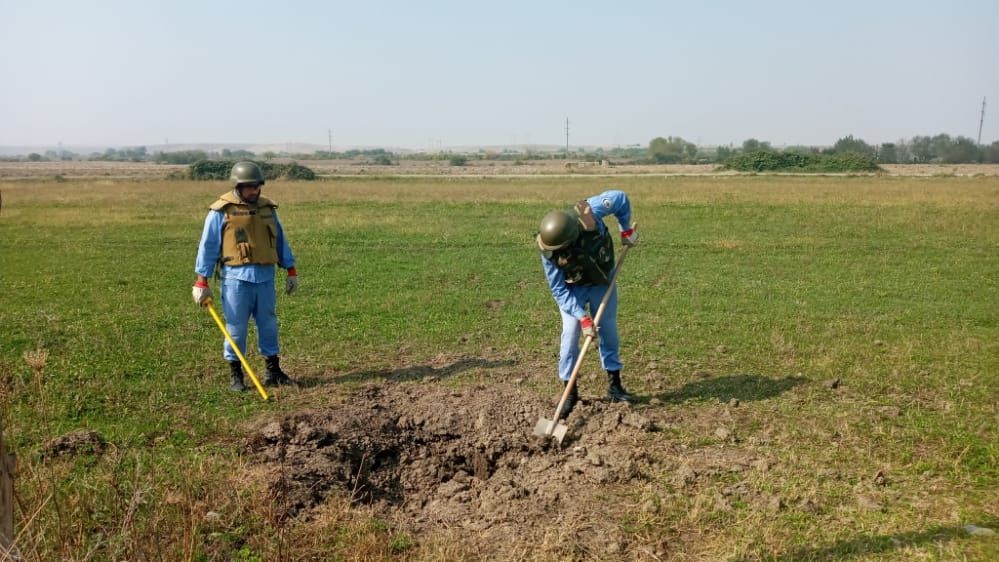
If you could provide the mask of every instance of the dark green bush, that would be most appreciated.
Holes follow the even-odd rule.
[[[202,160],[189,165],[189,178],[195,180],[229,180],[231,169],[235,162],[230,160]],[[294,162],[287,164],[275,164],[267,162],[256,162],[261,168],[267,180],[281,179],[304,180],[314,180],[316,176],[315,172],[311,169]]]
[[[794,152],[779,152],[764,150],[735,155],[726,160],[725,167],[733,170],[751,172],[780,171],[805,172],[860,172],[877,171],[879,168],[872,158],[857,153],[825,154],[817,154]]]
[[[300,180],[306,180],[310,181],[316,178],[315,172],[310,168],[300,165],[295,162],[291,162],[290,164],[286,165],[282,175],[285,179]]]
[[[222,160],[201,160],[189,165],[189,173],[190,179],[197,180],[228,180],[230,176],[230,171],[235,162]]]

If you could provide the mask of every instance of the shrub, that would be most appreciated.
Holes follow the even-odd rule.
[[[285,170],[283,172],[283,178],[295,180],[305,180],[310,181],[316,178],[315,172],[311,169],[305,166],[300,165],[295,162],[293,162],[285,166]]]
[[[230,176],[230,171],[235,162],[223,160],[201,160],[193,163],[189,167],[189,173],[190,179],[197,180],[228,180]]]
[[[231,170],[235,162],[230,160],[202,160],[189,165],[189,178],[195,180],[205,180],[209,181],[229,179]],[[294,162],[287,164],[274,164],[267,162],[256,162],[262,169],[265,179],[272,180],[280,178],[298,180],[314,180],[317,174],[311,169]]]
[[[794,152],[779,152],[764,150],[759,150],[730,157],[725,163],[725,168],[741,171],[753,172],[776,171],[817,172],[861,172],[876,171],[880,169],[871,157],[851,152],[835,154],[814,154]]]
[[[452,155],[449,160],[451,166],[465,166],[468,160],[466,156],[460,155]]]

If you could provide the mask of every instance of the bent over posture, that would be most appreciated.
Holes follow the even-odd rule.
[[[212,294],[207,281],[218,263],[220,268],[222,301],[227,330],[245,356],[249,319],[251,314],[257,326],[259,351],[266,359],[266,375],[263,384],[271,386],[295,384],[281,369],[279,359],[278,322],[276,312],[275,265],[287,270],[286,291],[289,295],[298,288],[298,280],[294,258],[277,215],[277,204],[259,195],[265,179],[260,167],[252,162],[237,162],[231,172],[232,191],[223,194],[212,204],[205,220],[195,265],[196,280],[192,292],[195,303],[203,305]],[[245,391],[242,367],[237,355],[226,340],[223,355],[231,370],[231,391]]]
[[[617,220],[623,245],[634,245],[639,235],[631,225],[631,209],[629,199],[623,191],[611,190],[578,202],[568,211],[552,211],[543,217],[536,240],[541,253],[541,260],[552,294],[561,314],[562,326],[558,375],[563,385],[567,384],[580,351],[579,340],[581,334],[597,337],[592,317],[608,288],[614,269],[613,240],[602,218],[612,214]],[[602,366],[607,372],[609,398],[613,401],[631,402],[632,398],[622,386],[620,375],[622,364],[620,359],[617,323],[617,291],[615,287],[608,300],[599,327],[599,347]],[[560,419],[567,417],[578,401],[578,391],[574,385],[559,414]]]

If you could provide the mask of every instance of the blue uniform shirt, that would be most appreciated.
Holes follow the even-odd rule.
[[[619,190],[609,190],[587,199],[596,220],[598,230],[605,233],[606,227],[602,218],[613,214],[617,220],[620,232],[630,228],[631,220],[631,212],[630,203],[626,194]],[[542,255],[541,259],[552,294],[560,309],[578,319],[582,319],[586,314],[584,307],[570,290],[569,286],[565,281],[565,276],[562,270]]]
[[[214,270],[215,265],[221,254],[222,242],[222,232],[225,220],[225,215],[223,211],[210,210],[205,220],[196,260],[195,269],[196,274],[210,278]],[[270,265],[249,264],[241,266],[223,266],[222,277],[227,278],[232,278],[252,283],[273,282],[275,276],[274,267]],[[295,259],[283,233],[283,228],[274,209],[274,218],[277,229],[277,244],[278,266],[287,269],[295,267]]]

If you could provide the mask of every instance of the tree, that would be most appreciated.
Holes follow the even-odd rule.
[[[959,136],[945,149],[942,155],[943,162],[948,163],[969,163],[980,162],[982,158],[980,151],[974,140],[963,136]]]
[[[898,153],[897,146],[893,143],[883,143],[878,151],[877,160],[880,163],[898,163]]]
[[[684,150],[686,154],[686,160],[689,162],[695,161],[697,154],[698,150],[696,145],[692,143],[685,143]]]
[[[773,151],[772,147],[770,143],[765,141],[761,141],[751,138],[744,141],[742,145],[742,151],[745,153],[761,151]]]
[[[27,158],[28,158],[28,161],[33,162],[38,162],[42,160],[42,155],[41,155],[37,153],[30,153]]]
[[[206,152],[202,150],[190,150],[186,151],[162,152],[157,155],[156,160],[158,162],[172,164],[191,164],[203,160],[207,160],[208,156]]]
[[[724,146],[720,146],[716,148],[716,155],[715,162],[724,162],[732,156],[734,152],[731,148]]]
[[[911,149],[911,145],[902,138],[895,143],[896,157],[898,163],[911,163],[914,159]]]
[[[651,157],[659,164],[667,164],[688,161],[696,155],[697,150],[696,145],[690,143],[679,137],[657,137],[650,142],[648,151]]]
[[[942,160],[949,150],[954,141],[949,135],[941,133],[933,137],[930,141],[934,158],[934,160]]]
[[[140,147],[129,148],[124,151],[124,156],[129,160],[134,162],[143,161],[147,159],[147,150],[145,146],[138,146]]]
[[[930,137],[926,136],[916,136],[911,139],[910,148],[914,161],[923,163],[932,161],[935,155]]]
[[[983,156],[983,161],[987,163],[999,163],[999,141],[995,141],[990,145],[982,148]]]
[[[876,152],[874,148],[861,139],[855,139],[851,134],[836,141],[832,148],[832,152],[836,154],[854,153],[869,157],[874,157]]]

